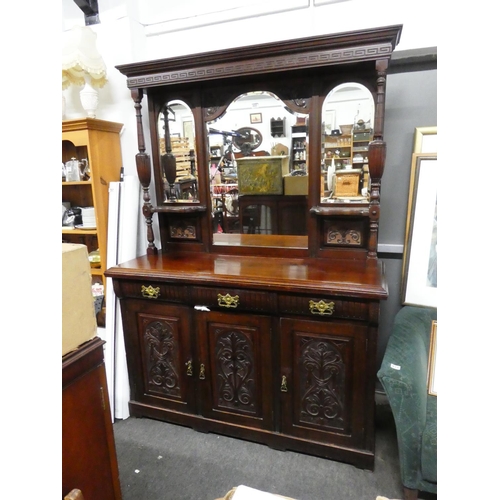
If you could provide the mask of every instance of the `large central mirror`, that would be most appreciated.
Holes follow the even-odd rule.
[[[355,83],[346,83],[337,86],[328,93],[322,107],[322,172],[321,203],[369,203],[370,187],[370,179],[368,165],[368,145],[373,140],[374,102],[371,92],[361,84]]]
[[[244,93],[233,100],[222,114],[207,124],[207,132],[210,162],[208,170],[212,218],[213,244],[242,244],[271,245],[286,238],[289,246],[292,236],[297,247],[307,247],[308,193],[310,168],[321,169],[321,188],[320,199],[322,204],[343,203],[370,203],[370,179],[368,165],[368,144],[373,140],[374,100],[371,92],[359,83],[344,83],[331,89],[323,103],[321,113],[321,163],[315,166],[309,164],[309,114],[295,112],[273,93],[266,91]],[[253,235],[243,237],[234,235]]]
[[[210,164],[208,169],[212,214],[213,244],[240,244],[241,238],[230,235],[291,236],[302,236],[300,245],[307,246],[306,234],[308,181],[308,150],[307,115],[294,112],[271,92],[259,91],[242,94],[234,99],[221,116],[207,124]],[[252,237],[245,240],[250,243]]]

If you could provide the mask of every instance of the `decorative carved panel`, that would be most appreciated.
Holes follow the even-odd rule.
[[[170,237],[173,239],[178,239],[187,240],[185,239],[196,240],[197,238],[196,225],[196,221],[185,221],[179,220],[171,223],[169,227],[170,229]]]
[[[331,246],[358,247],[366,247],[367,242],[366,231],[367,233],[366,221],[352,218],[350,219],[339,219],[338,220],[328,219],[324,221],[324,229],[323,231],[324,245]]]
[[[229,329],[220,328],[215,331],[216,339],[215,344],[216,374],[216,400],[219,407],[251,414],[256,414],[255,371],[254,348],[250,338],[241,331],[233,328]]]
[[[313,338],[303,337],[300,344],[300,396],[300,422],[331,428],[344,429],[347,421],[345,400],[346,394],[346,370],[342,343]]]
[[[351,230],[346,230],[342,231],[336,228],[332,228],[327,232],[326,244],[335,245],[345,245],[360,246],[362,242],[362,236],[359,231]]]
[[[140,315],[142,335],[143,360],[144,366],[146,390],[153,393],[175,398],[181,398],[179,355],[179,333],[176,319],[168,319],[152,318]]]

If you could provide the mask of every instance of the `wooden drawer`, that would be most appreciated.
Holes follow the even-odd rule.
[[[169,301],[170,302],[182,303],[187,301],[189,296],[187,287],[182,285],[175,285],[158,282],[152,282],[147,280],[141,281],[121,281],[115,281],[115,285],[119,290],[116,291],[117,295],[121,297],[132,298],[141,298],[151,300]]]
[[[283,294],[278,296],[278,306],[280,314],[293,314],[304,315],[319,318],[323,317],[327,318],[330,317],[363,320],[367,320],[369,316],[369,310],[368,303],[364,301],[332,297],[309,296],[287,295]]]
[[[242,311],[240,310],[268,313],[276,312],[276,299],[275,294],[266,292],[219,287],[215,288],[194,286],[191,290],[192,297],[191,299],[195,305],[205,306],[211,309],[216,309],[230,311]]]

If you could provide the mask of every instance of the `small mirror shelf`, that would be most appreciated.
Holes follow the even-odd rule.
[[[326,97],[322,107],[322,168],[321,203],[369,203],[370,187],[370,178],[368,166],[368,145],[373,140],[374,102],[372,94],[365,86],[355,83],[344,83],[331,90]]]

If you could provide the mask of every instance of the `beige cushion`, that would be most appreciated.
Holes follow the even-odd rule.
[[[255,490],[245,486],[238,486],[240,487],[235,487],[228,491],[225,496],[215,500],[233,500],[233,498],[237,492],[237,489],[240,488],[240,493],[243,488],[255,492],[254,496],[255,500],[259,500],[257,496],[260,492],[262,497],[267,497],[271,496],[277,500],[295,500],[295,499],[288,497],[283,496],[264,492],[257,490]]]

